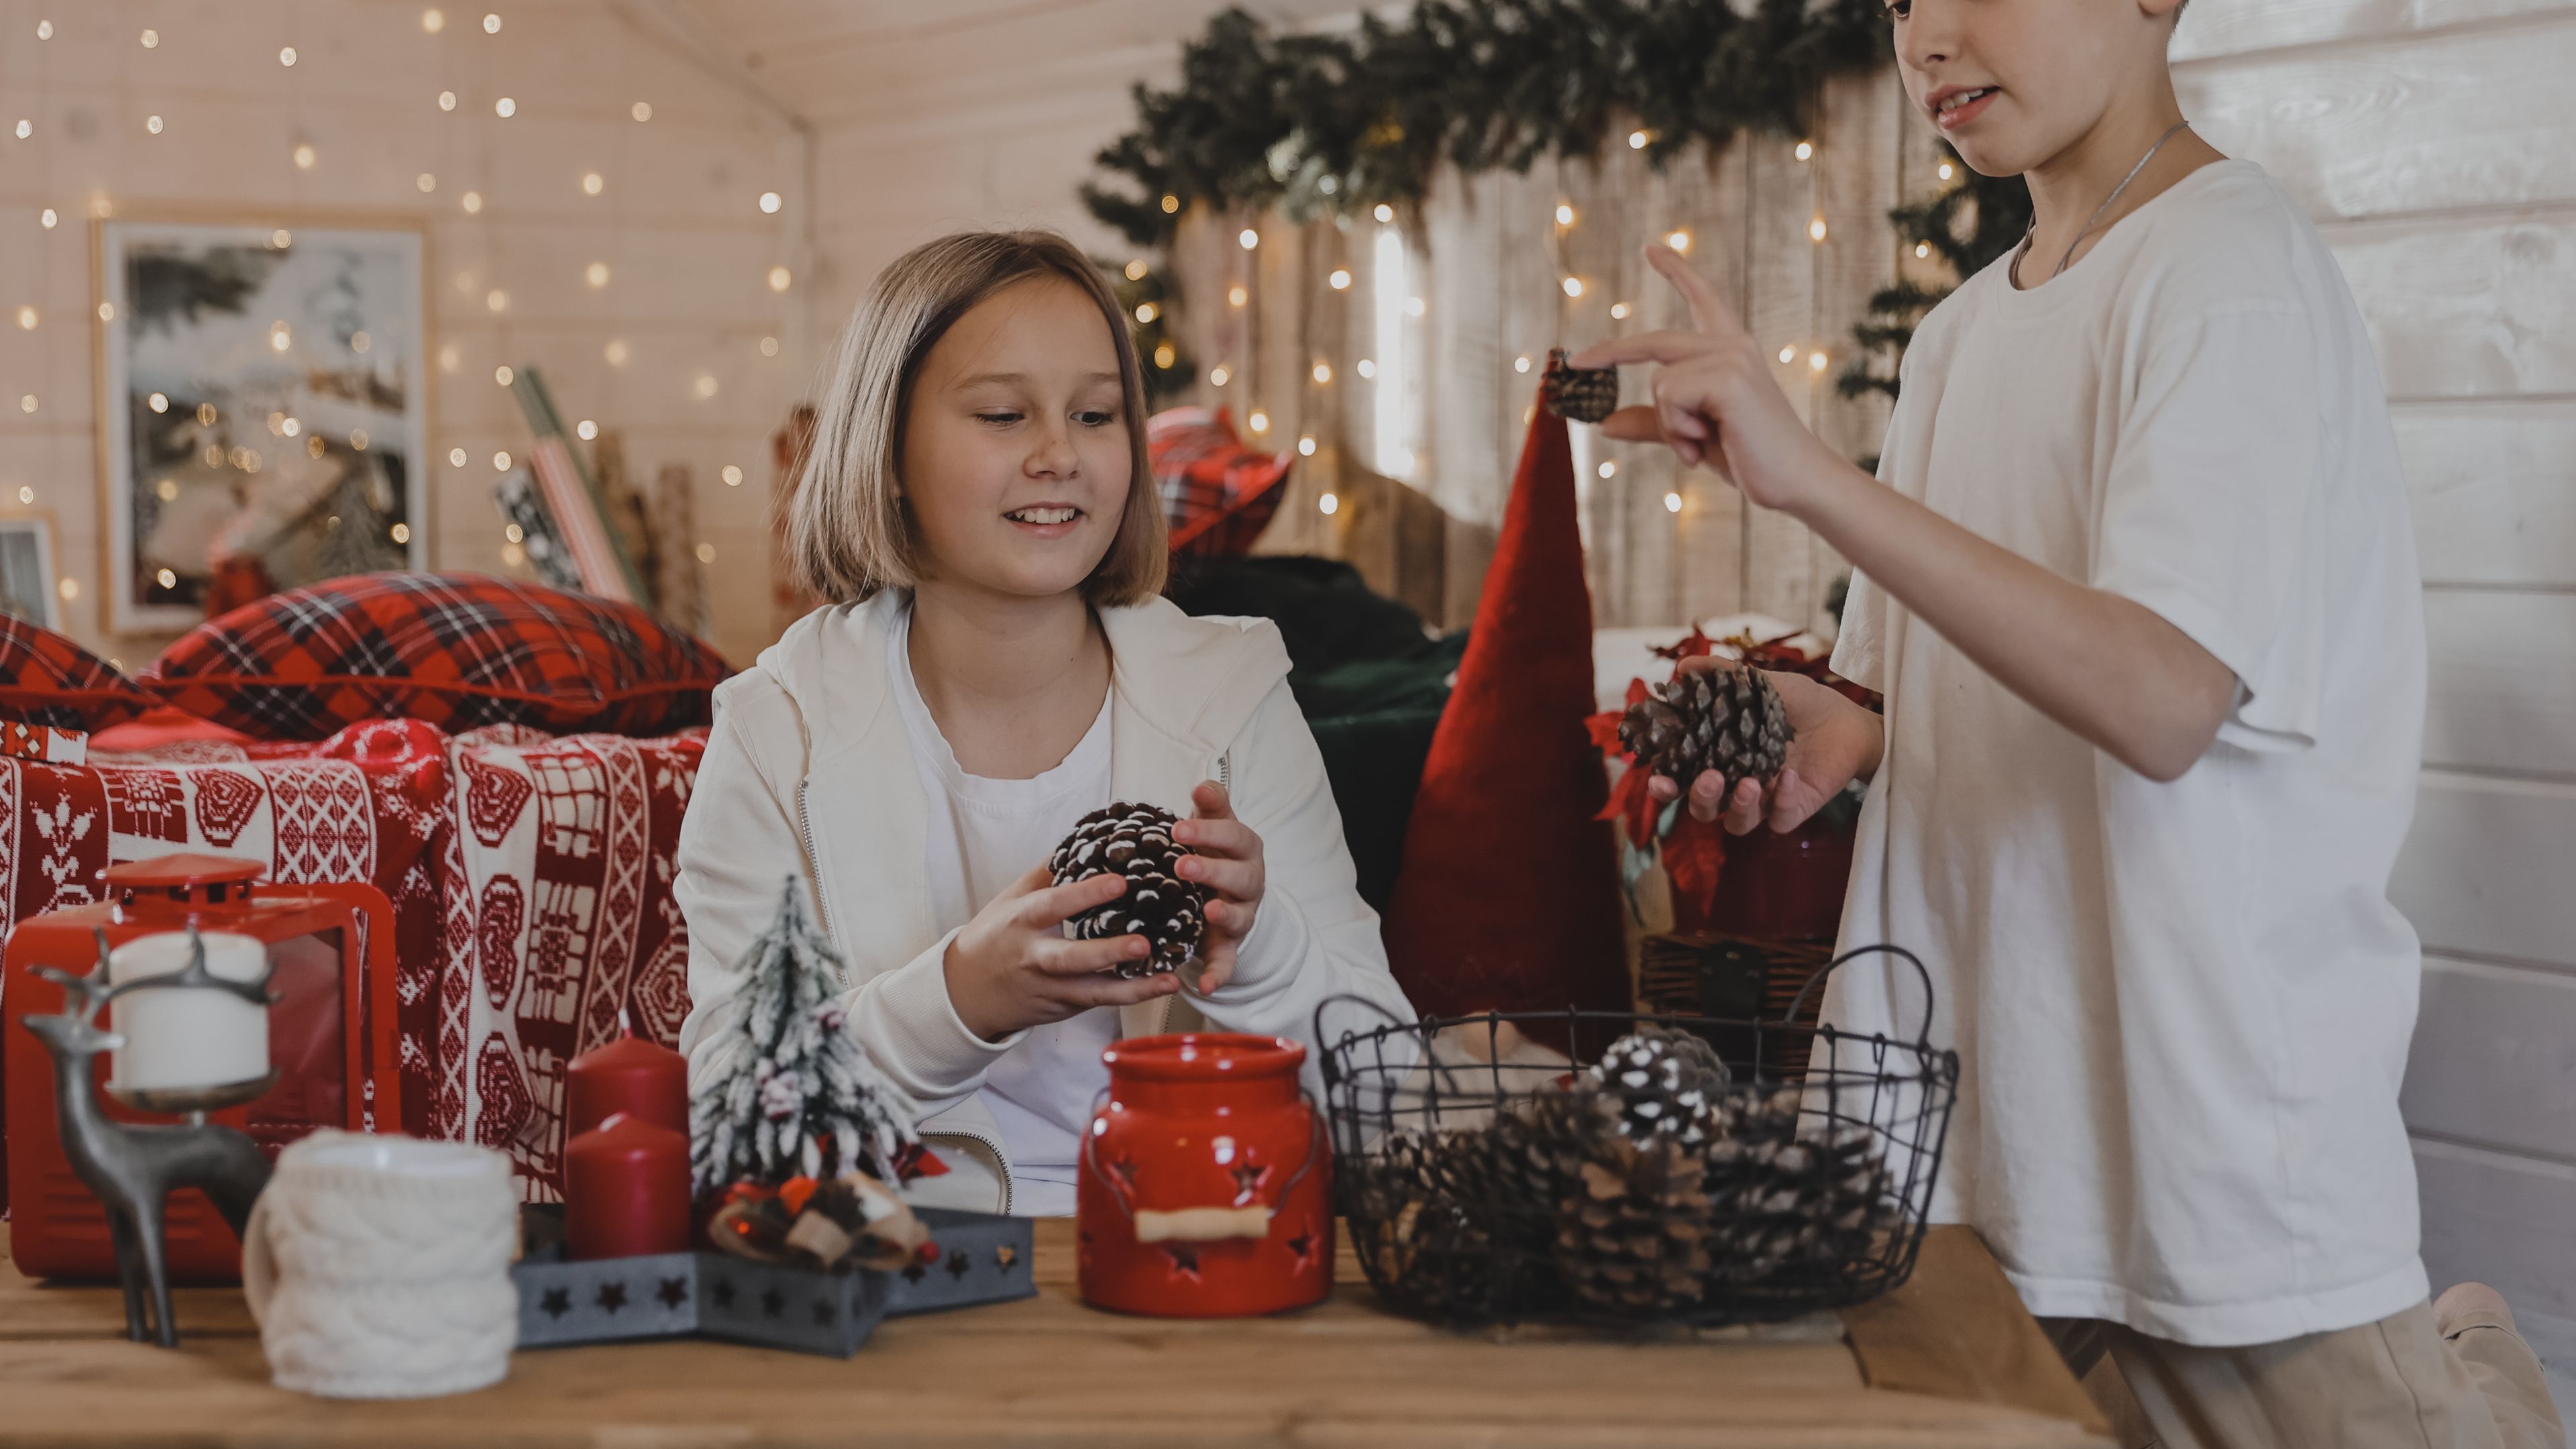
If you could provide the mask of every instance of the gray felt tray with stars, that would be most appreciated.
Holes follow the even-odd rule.
[[[595,1260],[565,1259],[561,1208],[531,1204],[521,1210],[526,1251],[511,1272],[520,1297],[519,1345],[524,1348],[665,1338],[694,1335],[844,1358],[858,1351],[881,1319],[1033,1297],[1031,1220],[936,1208],[916,1209],[942,1251],[938,1260],[889,1274],[870,1271],[830,1274],[752,1261],[710,1250]]]

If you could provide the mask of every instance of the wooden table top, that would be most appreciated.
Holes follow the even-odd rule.
[[[1036,1300],[886,1322],[854,1359],[840,1361],[693,1339],[521,1352],[503,1385],[445,1399],[372,1403],[322,1400],[274,1389],[238,1289],[181,1289],[176,1296],[182,1347],[174,1353],[127,1342],[115,1288],[49,1286],[0,1270],[0,1445],[423,1446],[471,1443],[512,1449],[842,1445],[899,1446],[1435,1446],[1898,1446],[1951,1449],[2103,1449],[2106,1428],[1972,1232],[1934,1228],[1908,1285],[1872,1305],[1798,1324],[1641,1343],[1609,1342],[1546,1329],[1480,1336],[1447,1333],[1382,1312],[1345,1247],[1333,1298],[1309,1311],[1252,1320],[1182,1321],[1113,1316],[1084,1307],[1074,1295],[1070,1222],[1037,1223]]]

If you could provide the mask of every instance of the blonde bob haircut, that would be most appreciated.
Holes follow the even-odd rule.
[[[806,448],[789,522],[789,551],[794,574],[800,586],[831,602],[855,602],[917,582],[920,542],[899,493],[906,423],[918,374],[933,346],[967,311],[1002,289],[1024,280],[1053,277],[1072,283],[1098,306],[1118,356],[1124,419],[1131,457],[1125,507],[1115,539],[1080,589],[1095,608],[1142,602],[1160,592],[1166,572],[1166,525],[1146,446],[1141,367],[1121,307],[1090,261],[1068,240],[1050,231],[956,233],[917,247],[883,269],[852,314],[831,361],[814,433]]]

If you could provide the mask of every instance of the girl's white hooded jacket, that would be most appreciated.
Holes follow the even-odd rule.
[[[947,994],[943,956],[954,933],[933,930],[925,853],[928,807],[887,672],[888,621],[906,600],[888,590],[861,604],[827,607],[800,620],[750,668],[715,691],[713,727],[680,836],[675,894],[689,929],[691,1010],[679,1036],[694,1086],[716,1069],[746,950],[775,914],[782,877],[807,880],[824,929],[848,962],[848,1025],[875,1064],[924,1107],[923,1131],[952,1172],[914,1184],[914,1200],[1007,1213],[1012,1189],[998,1129],[976,1094],[989,1067],[1021,1038],[983,1041],[961,1023]],[[1237,813],[1265,842],[1266,891],[1230,982],[1208,998],[1188,993],[1121,1010],[1121,1037],[1198,1027],[1287,1036],[1308,1043],[1307,1086],[1321,1094],[1312,1028],[1317,1007],[1334,994],[1356,994],[1408,1023],[1415,1015],[1389,972],[1375,913],[1363,902],[1319,750],[1285,682],[1289,658],[1269,620],[1188,616],[1166,600],[1098,611],[1112,656],[1112,796],[1189,814],[1191,789],[1210,778],[1227,784]],[[1364,1010],[1347,1025],[1381,1024]]]

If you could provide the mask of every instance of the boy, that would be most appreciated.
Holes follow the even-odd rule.
[[[1718,775],[1687,783],[1695,814],[1786,831],[1856,777],[1872,777],[1842,933],[1847,946],[1888,940],[1920,952],[1939,988],[1935,1036],[1959,1047],[1965,1070],[1934,1215],[1975,1224],[2080,1373],[2108,1349],[2165,1446],[2560,1445],[2541,1370],[2493,1290],[2466,1284],[2427,1304],[2409,1143],[2396,1103],[2421,972],[2416,938],[2384,890],[2411,815],[2426,683],[2418,575],[2383,396],[2361,319],[2321,238],[2255,165],[2223,157],[2184,127],[2164,59],[2180,0],[1897,0],[1889,7],[1907,94],[1981,173],[2027,175],[2037,215],[2020,252],[1970,278],[1915,334],[1876,483],[1802,428],[1755,343],[1673,252],[1649,259],[1687,298],[1696,327],[1594,346],[1576,365],[1655,361],[1652,406],[1622,409],[1607,430],[1719,468],[1754,502],[1799,517],[1856,567],[1835,668],[1887,695],[1885,720],[1800,677],[1774,676],[1798,735],[1781,776],[1721,801]],[[1859,965],[1836,976],[1828,1012],[1844,1028],[1910,1033],[1918,1006],[1910,980]]]

